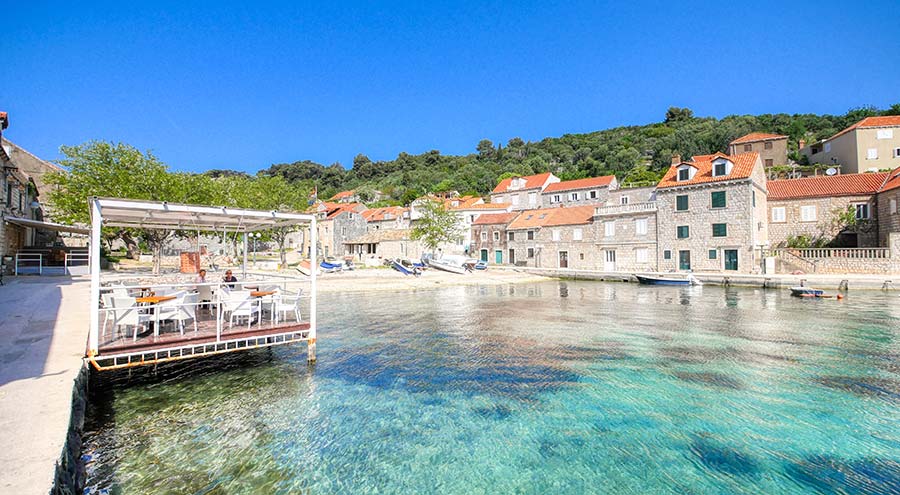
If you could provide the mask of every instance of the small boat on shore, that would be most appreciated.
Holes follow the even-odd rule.
[[[397,258],[390,261],[392,268],[406,275],[412,275],[417,276],[421,274],[422,269],[416,265],[416,264],[409,260],[401,258]]]
[[[326,261],[322,261],[319,266],[322,268],[325,273],[330,273],[342,271],[343,267],[343,264],[331,263]]]
[[[689,274],[685,277],[668,277],[644,275],[640,275],[634,274],[640,284],[649,285],[666,285],[681,286],[702,285],[702,283],[691,274]]]
[[[428,266],[440,270],[458,274],[464,274],[468,271],[463,263],[465,262],[464,258],[461,262],[454,258],[449,256],[446,256],[440,259],[428,259]]]

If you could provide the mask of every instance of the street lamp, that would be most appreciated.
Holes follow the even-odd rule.
[[[253,239],[253,261],[254,267],[256,264],[256,259],[257,243],[261,235],[259,232],[255,232],[250,234]]]

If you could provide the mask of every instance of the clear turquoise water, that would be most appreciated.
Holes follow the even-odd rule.
[[[85,449],[89,472],[87,493],[437,493],[677,493],[681,494],[900,493],[900,297],[878,292],[853,292],[844,301],[795,299],[780,291],[714,288],[690,289],[582,282],[551,282],[531,285],[450,288],[432,291],[322,296],[318,364],[306,367],[305,346],[285,347],[229,359],[204,360],[141,377],[121,375],[95,385]]]

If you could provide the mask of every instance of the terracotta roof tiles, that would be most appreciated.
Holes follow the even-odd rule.
[[[591,223],[595,208],[601,205],[586,205],[588,206],[564,207],[529,210],[522,211],[507,227],[511,230],[554,226],[586,224]]]
[[[769,140],[780,139],[785,139],[789,136],[774,134],[757,132],[753,132],[733,140],[730,144],[738,144]]]
[[[544,192],[554,192],[574,190],[595,187],[608,187],[615,179],[614,175],[605,176],[565,181],[564,181],[548,185]]]
[[[830,137],[826,140],[831,140],[846,133],[859,128],[883,127],[892,126],[900,126],[900,116],[874,116],[872,117],[867,117]]]
[[[545,184],[548,179],[552,174],[549,172],[529,176],[519,177],[526,180],[525,187],[517,190],[531,189],[534,188],[539,188]],[[507,178],[500,181],[500,183],[494,188],[493,193],[501,193],[506,192],[512,181],[512,178]]]
[[[864,173],[862,174],[848,174],[829,176],[808,177],[795,179],[773,180],[767,182],[768,199],[773,201],[803,198],[848,196],[874,194],[881,188],[889,174],[885,173]]]
[[[388,220],[394,220],[402,217],[402,215],[409,212],[409,208],[393,206],[391,207],[386,207],[369,209],[361,213],[368,222],[376,222]]]
[[[519,213],[517,212],[506,212],[508,213],[503,213],[481,214],[473,223],[473,225],[509,224]]]
[[[898,168],[892,171],[888,175],[888,177],[883,185],[880,190],[880,192],[883,192],[895,189],[900,188],[900,166]]]
[[[735,180],[746,179],[751,176],[754,166],[759,160],[759,155],[756,151],[731,156],[720,153],[709,155],[699,155],[692,157],[692,161],[683,162],[676,165],[672,165],[658,184],[657,189]],[[732,161],[733,167],[730,174],[723,176],[712,176],[713,169],[712,162],[718,158],[724,158]],[[687,164],[697,169],[693,178],[686,181],[677,181],[677,173],[679,166]]]

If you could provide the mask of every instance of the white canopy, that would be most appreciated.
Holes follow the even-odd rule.
[[[314,219],[314,215],[306,214],[181,204],[151,201],[123,199],[98,198],[93,200],[98,208],[103,226],[158,229],[215,231],[225,229],[232,232],[249,232],[309,223]]]

